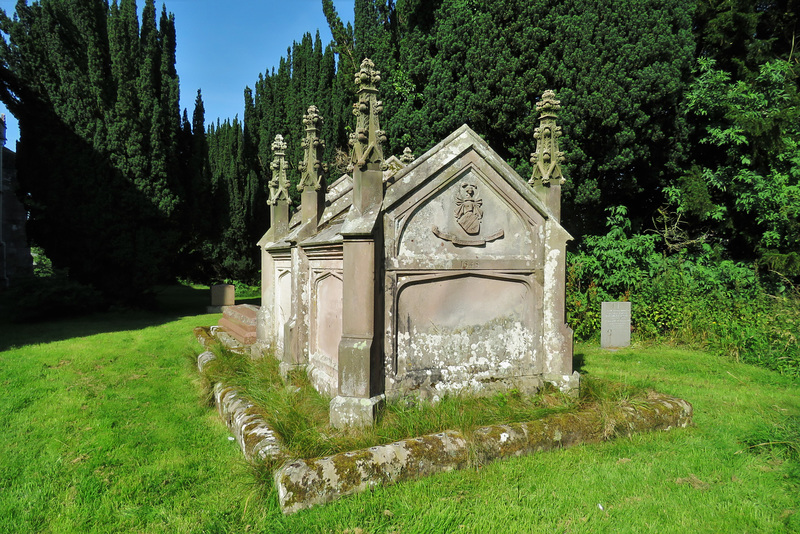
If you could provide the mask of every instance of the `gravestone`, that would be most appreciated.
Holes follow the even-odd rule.
[[[222,308],[226,306],[231,306],[235,305],[235,286],[228,284],[219,284],[211,286],[211,305],[207,309],[207,313],[218,313],[222,312]]]
[[[631,330],[631,302],[603,302],[601,308],[601,348],[618,348],[630,346]]]

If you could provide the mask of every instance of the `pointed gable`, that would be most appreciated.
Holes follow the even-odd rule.
[[[396,174],[393,182],[387,189],[383,205],[387,268],[405,266],[409,267],[438,265],[442,268],[450,268],[453,261],[476,261],[504,259],[521,268],[530,268],[541,259],[541,227],[551,215],[544,204],[525,181],[471,129],[465,124],[432,149]]]

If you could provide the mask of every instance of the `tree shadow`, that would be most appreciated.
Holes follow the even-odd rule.
[[[185,286],[167,286],[156,289],[154,309],[147,310],[116,308],[106,312],[33,323],[0,323],[0,352],[16,347],[54,342],[105,333],[136,330],[168,323],[186,316],[198,316],[198,327],[217,322],[218,316],[206,314],[206,308],[210,302],[210,294],[208,289],[197,289]]]

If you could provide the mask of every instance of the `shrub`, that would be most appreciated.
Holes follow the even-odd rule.
[[[708,347],[722,355],[794,376],[800,376],[800,299],[783,285],[771,283],[774,287],[784,288],[777,297],[768,294],[754,267],[724,259],[708,243],[669,255],[657,251],[655,235],[630,235],[630,224],[622,207],[609,208],[607,235],[586,237],[582,252],[568,256],[567,287],[567,315],[577,338],[585,340],[597,336],[600,329],[600,310],[602,301],[631,301],[634,334],[641,339],[669,339],[679,342]]]

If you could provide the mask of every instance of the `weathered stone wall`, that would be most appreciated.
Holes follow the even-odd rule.
[[[556,261],[570,236],[551,215],[530,186],[465,125],[406,168],[399,170],[384,199],[386,329],[384,339],[387,398],[411,394],[435,400],[446,393],[490,394],[495,391],[514,388],[532,394],[547,380],[574,389],[578,381],[572,377],[572,334],[563,321],[563,303],[558,306],[559,284],[563,285],[563,263]]]

